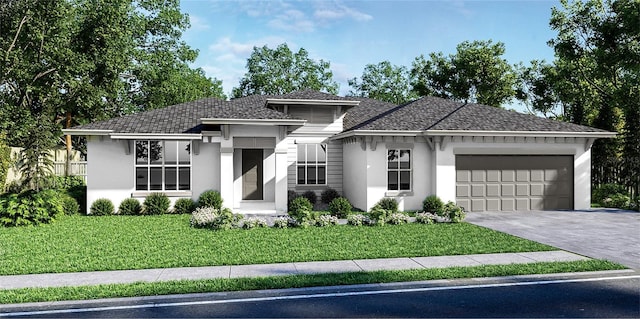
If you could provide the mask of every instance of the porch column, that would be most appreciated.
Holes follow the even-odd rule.
[[[275,208],[278,214],[282,214],[286,213],[287,209],[288,190],[287,177],[287,154],[286,143],[281,142],[282,146],[276,148],[274,152],[275,154]]]
[[[436,141],[434,149],[435,158],[434,191],[435,195],[436,195],[445,202],[451,201],[455,202],[456,198],[456,179],[455,156],[451,147],[450,146],[442,145],[443,141]]]
[[[222,140],[220,150],[220,193],[223,200],[223,206],[233,209],[234,207],[234,177],[233,144],[232,140]]]

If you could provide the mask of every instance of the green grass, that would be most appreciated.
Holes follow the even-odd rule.
[[[466,223],[426,225],[420,224],[374,227],[337,226],[325,228],[265,229],[218,231],[190,228],[188,215],[162,215],[158,216],[65,216],[52,224],[36,227],[0,228],[0,275],[112,270],[272,263],[377,258],[452,255],[555,250],[548,246]]]
[[[334,274],[300,275],[273,277],[229,279],[194,280],[125,284],[117,284],[93,286],[50,288],[35,288],[8,290],[0,290],[0,304],[50,301],[73,300],[176,294],[214,292],[271,289],[339,285],[412,281],[442,279],[488,277],[533,274],[538,274],[623,269],[624,267],[607,261],[595,260],[562,262],[509,265],[496,265],[469,267],[457,267],[441,269],[426,269],[391,271],[359,272]]]

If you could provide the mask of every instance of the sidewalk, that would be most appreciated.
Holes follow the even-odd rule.
[[[122,284],[138,282],[154,282],[178,280],[196,280],[222,278],[258,277],[306,274],[352,272],[367,271],[416,269],[427,268],[443,268],[461,266],[497,265],[506,264],[519,264],[543,262],[587,260],[588,258],[565,251],[550,251],[546,252],[536,252],[470,255],[402,258],[376,259],[310,262],[225,266],[153,269],[88,272],[0,276],[0,289],[10,289],[44,287],[80,286],[107,284]]]

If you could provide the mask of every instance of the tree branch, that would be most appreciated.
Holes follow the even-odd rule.
[[[21,31],[22,27],[27,20],[27,16],[25,15],[22,19],[18,27],[18,30],[17,30],[12,42],[8,49],[6,53],[5,60],[8,60],[9,56],[10,53],[15,46],[18,37]]]

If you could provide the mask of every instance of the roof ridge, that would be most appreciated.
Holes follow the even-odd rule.
[[[347,131],[356,130],[379,119],[384,117],[415,102],[420,100],[414,100],[391,108],[391,109],[387,110],[372,117],[348,129]]]
[[[457,108],[450,112],[446,115],[438,120],[434,123],[425,129],[424,130],[426,131],[431,129],[437,125],[457,112],[464,107],[469,105],[469,103],[465,101],[462,105],[458,106]]]

